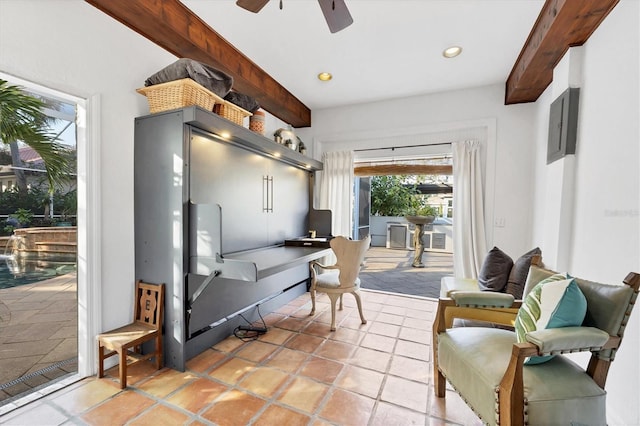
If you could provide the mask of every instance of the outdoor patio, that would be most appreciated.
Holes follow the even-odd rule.
[[[367,253],[364,266],[360,274],[362,288],[411,295],[433,298],[439,298],[440,280],[443,276],[453,275],[453,255],[449,253],[430,251],[424,251],[422,259],[425,268],[416,268],[411,266],[414,256],[414,251],[403,249],[389,249],[382,247],[371,247]]]
[[[72,273],[43,281],[0,290],[0,406],[11,398],[47,384],[52,380],[66,375],[77,370],[77,307],[76,274]]]

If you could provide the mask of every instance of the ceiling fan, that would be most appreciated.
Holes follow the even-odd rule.
[[[335,33],[347,27],[353,23],[353,20],[348,9],[347,8],[344,0],[318,0],[320,6],[331,33]],[[270,1],[268,0],[237,0],[236,4],[242,8],[252,12],[257,13]],[[282,0],[280,0],[280,10],[283,7]]]

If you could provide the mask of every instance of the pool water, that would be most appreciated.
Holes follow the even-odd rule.
[[[27,270],[14,273],[9,266],[10,259],[0,259],[0,289],[10,288],[45,280],[51,278],[68,273],[76,269],[74,264],[68,264],[60,265],[55,268],[36,268],[38,267],[24,268]]]

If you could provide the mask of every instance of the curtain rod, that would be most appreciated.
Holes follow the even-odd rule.
[[[361,149],[355,149],[354,152],[374,151],[381,150],[390,150],[394,151],[395,149],[406,148],[411,148],[431,146],[452,145],[452,142],[443,142],[441,143],[427,144],[409,145],[390,147],[375,148]]]

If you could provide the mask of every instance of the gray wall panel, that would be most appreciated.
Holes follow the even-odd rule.
[[[134,202],[136,258],[136,278],[155,283],[165,283],[168,301],[182,298],[184,291],[183,269],[186,261],[183,215],[184,195],[188,188],[183,187],[185,166],[184,147],[184,135],[181,112],[175,112],[156,115],[135,121],[134,174]],[[180,365],[184,363],[181,351],[176,349],[183,347],[185,334],[183,306],[167,303],[165,310],[165,333],[165,354],[171,354],[172,358],[164,360],[169,365]]]

